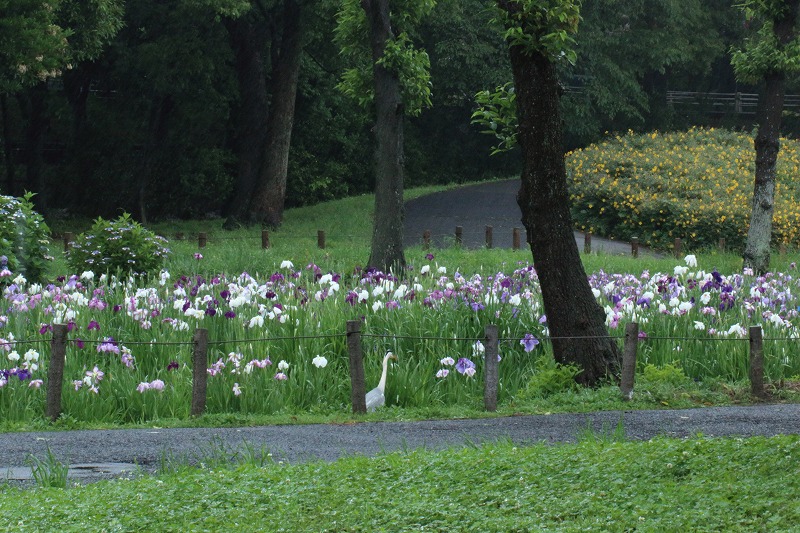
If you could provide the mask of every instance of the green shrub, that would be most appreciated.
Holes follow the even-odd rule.
[[[572,214],[578,228],[600,235],[626,240],[636,236],[643,244],[660,249],[669,249],[676,238],[684,239],[697,249],[712,249],[724,237],[730,250],[743,250],[751,212],[755,159],[752,136],[721,129],[692,129],[687,132],[636,134],[631,132],[568,154],[567,161]],[[782,243],[800,247],[800,183],[795,179],[800,169],[800,142],[782,139],[778,158],[773,225],[773,244]]]
[[[520,394],[518,399],[523,401],[527,399],[548,397],[554,394],[566,391],[578,389],[578,385],[574,378],[582,371],[576,365],[563,365],[556,362],[550,357],[542,357],[535,363],[535,371],[524,390]]]
[[[13,275],[21,274],[28,280],[32,282],[40,282],[44,280],[48,262],[53,259],[49,255],[49,237],[50,231],[42,216],[36,212],[30,200],[33,195],[29,193],[22,197],[0,196],[0,257],[0,270],[9,270]]]
[[[682,368],[673,364],[667,364],[661,367],[657,367],[652,364],[647,364],[643,370],[644,378],[647,382],[658,384],[668,384],[676,387],[685,385],[691,381],[690,377],[686,376]]]
[[[109,272],[127,274],[146,274],[155,272],[162,268],[169,251],[166,239],[151,232],[130,218],[127,212],[114,221],[108,221],[101,218],[96,219],[90,230],[79,235],[71,247],[66,261],[76,274],[88,270],[98,275]]]

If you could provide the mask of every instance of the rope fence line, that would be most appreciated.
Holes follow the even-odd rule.
[[[219,345],[249,343],[266,343],[276,341],[318,339],[347,338],[345,333],[337,334],[326,334],[248,338],[217,340],[209,340],[209,345]],[[72,344],[98,345],[109,344],[129,346],[192,346],[194,341],[126,341],[117,339],[109,340],[86,339],[72,338],[65,341]],[[424,336],[369,333],[361,333],[361,338],[372,338],[398,340],[443,341],[472,342],[483,341],[485,337],[458,337]],[[725,337],[713,338],[709,337],[661,336],[648,335],[637,338],[639,343],[657,340],[712,342],[741,342],[748,341],[749,337]],[[546,342],[554,340],[577,340],[602,339],[625,340],[625,335],[600,335],[596,336],[549,336],[537,337],[538,342]],[[16,345],[39,344],[46,343],[50,340],[42,338],[0,342],[0,348],[7,349],[13,349]],[[800,342],[800,338],[794,337],[762,337],[762,341],[779,342]],[[513,337],[498,337],[498,343],[518,343],[523,338]]]

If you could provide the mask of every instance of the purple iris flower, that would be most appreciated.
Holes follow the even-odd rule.
[[[475,369],[475,364],[470,360],[466,358],[460,358],[456,364],[455,368],[460,374],[464,374],[468,369]]]
[[[236,313],[234,311],[230,310],[224,314],[225,318],[230,319],[232,319],[236,317]]]
[[[91,320],[87,326],[87,330],[100,330],[100,326],[98,322],[94,320]]]
[[[535,347],[539,344],[539,340],[536,337],[529,333],[526,333],[523,339],[520,340],[520,345],[524,346],[525,352],[530,352],[535,349]]]

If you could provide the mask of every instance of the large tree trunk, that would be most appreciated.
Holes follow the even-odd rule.
[[[238,160],[237,178],[234,192],[228,208],[228,217],[224,225],[226,229],[233,229],[246,222],[248,214],[249,200],[257,182],[262,164],[267,129],[268,99],[263,53],[267,32],[262,29],[257,29],[251,20],[244,18],[226,22],[235,56],[235,65],[238,81],[240,99],[235,140],[235,149]]]
[[[743,260],[744,267],[749,267],[761,275],[769,269],[777,159],[780,147],[779,142],[785,93],[786,77],[784,70],[775,70],[764,75],[764,92],[759,111],[759,126],[755,141],[756,163],[751,217]],[[796,32],[795,28],[800,0],[787,1],[787,8],[779,19],[774,20],[773,30],[780,46],[785,46],[795,38]]]
[[[284,0],[283,23],[280,42],[280,53],[272,71],[271,84],[271,104],[268,117],[266,138],[261,171],[250,202],[249,215],[250,220],[268,227],[278,227],[282,221],[285,203],[289,157],[294,118],[296,95],[302,52],[302,35],[300,9],[295,0]]]
[[[151,105],[148,122],[148,140],[143,150],[138,177],[137,190],[138,212],[140,221],[145,225],[148,221],[147,199],[149,185],[152,181],[157,166],[158,156],[164,145],[168,131],[168,121],[174,107],[174,103],[170,95],[158,97]]]
[[[49,207],[49,192],[46,186],[44,172],[44,162],[43,153],[45,134],[49,126],[49,118],[46,113],[45,107],[47,91],[46,83],[39,83],[20,94],[20,102],[24,117],[27,121],[24,155],[26,167],[25,190],[37,193],[33,198],[33,202],[38,212],[46,213]]]
[[[573,363],[583,370],[575,379],[582,384],[594,385],[606,377],[616,373],[619,355],[616,341],[610,338],[605,324],[605,313],[592,294],[573,234],[573,226],[570,212],[562,138],[562,127],[559,108],[559,85],[555,67],[549,59],[541,54],[524,50],[518,46],[510,46],[510,56],[517,95],[517,110],[519,122],[519,139],[523,160],[522,183],[518,196],[524,224],[531,238],[530,245],[536,270],[541,284],[544,305],[556,360],[563,364]]]
[[[371,251],[368,265],[387,272],[392,270],[398,275],[402,275],[405,264],[403,245],[403,191],[404,169],[403,134],[404,108],[402,101],[400,81],[398,75],[377,63],[383,56],[387,41],[394,37],[389,18],[389,0],[362,0],[361,4],[366,13],[370,32],[370,40],[372,53],[376,116],[375,179],[375,205]]]
[[[5,168],[6,172],[5,181],[4,194],[14,196],[16,196],[15,177],[15,155],[13,152],[11,141],[11,133],[9,111],[6,94],[0,94],[0,113],[2,113],[2,126],[3,144]]]

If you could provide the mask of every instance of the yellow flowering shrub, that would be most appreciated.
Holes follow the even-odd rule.
[[[638,237],[641,243],[657,249],[668,249],[678,236],[693,248],[713,247],[724,237],[728,247],[737,250],[744,248],[751,208],[755,161],[752,136],[723,129],[694,128],[685,132],[618,135],[605,141],[567,154],[567,168],[573,217],[578,229],[623,240]],[[783,243],[800,248],[800,142],[782,139],[778,162],[773,229],[773,244]]]

